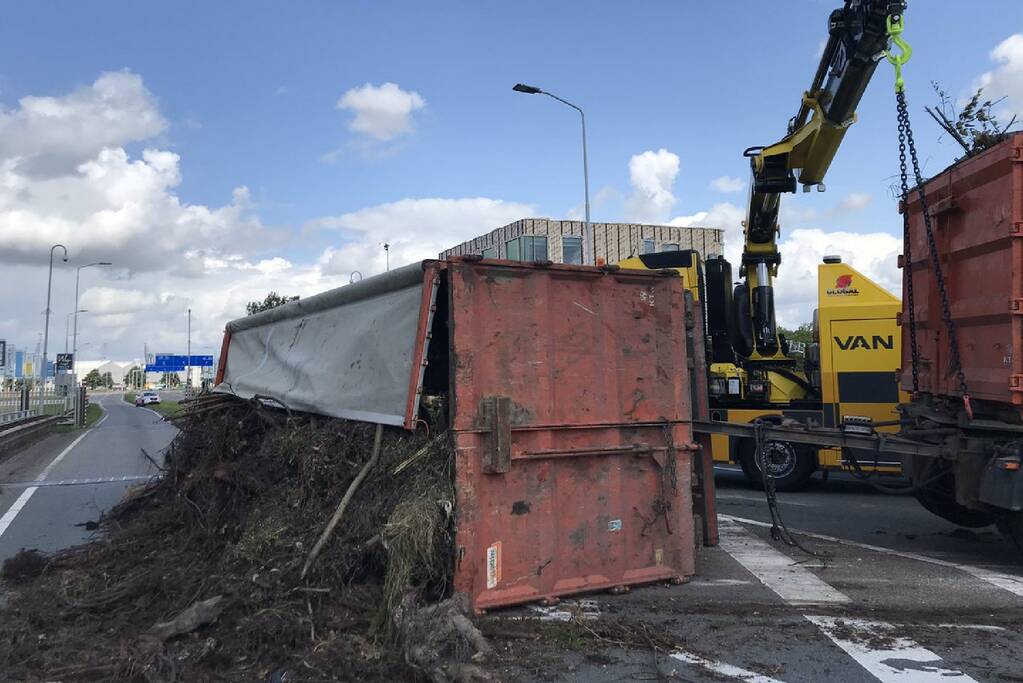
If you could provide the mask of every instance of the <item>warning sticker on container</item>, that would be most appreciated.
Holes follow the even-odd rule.
[[[487,582],[487,589],[492,589],[496,587],[501,580],[501,542],[497,542],[487,548],[486,560]]]
[[[663,548],[656,548],[654,554],[655,566],[662,566],[664,561],[663,554]]]
[[[616,532],[621,531],[622,527],[622,523],[621,519],[614,519],[608,521],[608,532]]]

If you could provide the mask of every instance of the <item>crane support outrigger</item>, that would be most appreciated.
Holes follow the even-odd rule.
[[[887,25],[900,22],[906,7],[905,1],[875,0],[846,0],[845,6],[830,13],[828,29],[829,36],[810,88],[803,95],[798,113],[789,122],[786,137],[771,146],[748,148],[744,153],[750,160],[752,175],[747,215],[744,225],[744,249],[739,274],[744,280],[733,292],[735,328],[732,333],[732,345],[737,354],[749,360],[779,361],[788,358],[777,333],[772,280],[776,276],[781,259],[777,246],[780,198],[783,193],[795,192],[798,184],[807,192],[813,187],[823,192],[825,175],[849,127],[856,119],[855,111],[879,61],[883,59],[890,40]]]

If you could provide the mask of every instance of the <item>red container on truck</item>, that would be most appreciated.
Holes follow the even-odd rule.
[[[904,408],[904,434],[942,445],[942,458],[911,458],[913,480],[922,487],[919,497],[928,509],[961,525],[980,526],[994,522],[1023,548],[1023,475],[1019,472],[1023,444],[1023,134],[1016,134],[985,151],[958,162],[922,185],[931,222],[933,241],[943,276],[950,324],[945,319],[938,274],[931,254],[924,218],[924,204],[915,188],[904,209],[908,214],[911,259],[904,259],[903,330],[901,385],[905,391],[918,391]],[[916,366],[917,388],[914,383],[910,322],[914,313],[918,354]],[[952,352],[952,330],[958,342],[966,401]]]

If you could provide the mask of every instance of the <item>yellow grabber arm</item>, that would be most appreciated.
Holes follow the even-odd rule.
[[[814,187],[823,192],[823,181],[847,130],[856,121],[855,110],[879,61],[884,58],[889,42],[888,27],[891,21],[901,24],[906,2],[886,0],[846,0],[844,6],[833,11],[829,18],[829,37],[810,89],[803,94],[799,111],[790,121],[786,137],[771,146],[748,148],[743,155],[750,158],[752,177],[747,215],[743,225],[745,241],[739,276],[745,279],[734,291],[736,329],[732,344],[739,355],[750,360],[785,360],[777,334],[772,280],[777,274],[780,258],[777,246],[779,231],[778,216],[781,193],[795,192],[798,183],[806,192]]]

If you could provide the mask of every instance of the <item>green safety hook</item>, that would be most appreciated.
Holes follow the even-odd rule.
[[[902,66],[908,62],[912,54],[912,48],[902,37],[904,26],[904,18],[901,14],[893,22],[893,16],[889,15],[886,19],[887,32],[893,44],[899,48],[901,52],[896,55],[890,50],[885,50],[886,59],[894,66],[896,76],[895,85],[896,92],[902,92],[904,88],[904,80],[902,74]]]

